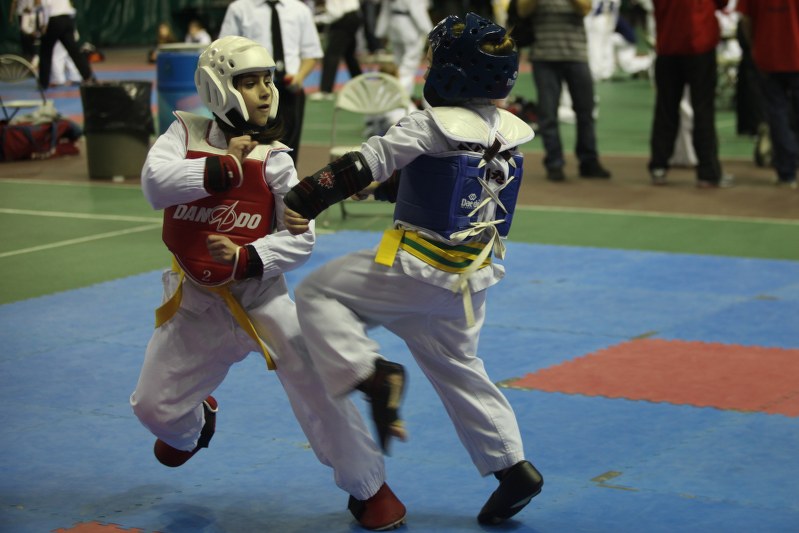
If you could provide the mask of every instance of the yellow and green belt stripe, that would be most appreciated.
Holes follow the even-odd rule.
[[[426,263],[441,270],[452,273],[463,273],[479,258],[487,243],[477,242],[473,243],[453,245],[434,241],[421,236],[418,232],[399,229],[392,229],[385,231],[380,243],[375,260],[379,264],[391,266],[399,249],[402,249]],[[490,253],[477,268],[481,268],[491,263]]]

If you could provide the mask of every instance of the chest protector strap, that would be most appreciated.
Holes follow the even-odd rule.
[[[499,110],[495,122],[491,125],[477,112],[461,107],[436,107],[429,111],[443,134],[459,145],[457,150],[434,155],[424,155],[417,158],[402,170],[395,212],[395,220],[436,232],[448,241],[460,242],[471,239],[493,226],[500,237],[508,236],[523,171],[523,159],[521,154],[512,155],[511,150],[533,138],[534,134],[530,126],[505,110]],[[507,170],[498,171],[497,164],[486,165],[497,157],[505,160]],[[484,208],[494,205],[493,211]]]
[[[415,233],[396,229],[386,233],[378,251],[377,262],[391,265],[397,250],[401,248],[434,267],[460,274],[451,290],[462,293],[467,325],[475,324],[468,279],[475,271],[489,264],[492,250],[500,260],[506,252],[502,238],[507,236],[511,225],[523,171],[523,156],[510,152],[513,148],[532,139],[534,135],[530,126],[509,113],[500,110],[498,123],[491,127],[479,114],[464,108],[442,108],[431,109],[432,116],[445,135],[460,144],[464,149],[441,154],[420,156],[402,170],[394,215],[397,224],[426,229],[440,235],[447,244],[436,242],[433,246],[439,248],[431,258],[430,249],[407,236]],[[447,261],[441,262],[441,247],[467,245],[479,250],[456,270],[446,269]],[[507,173],[495,174],[496,165],[486,165],[496,157],[502,157],[507,164]]]

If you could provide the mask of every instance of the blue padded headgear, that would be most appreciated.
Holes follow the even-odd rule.
[[[511,55],[493,55],[482,50],[479,45],[488,41],[500,42],[504,39],[507,30],[491,21],[471,12],[465,16],[465,20],[453,15],[445,18],[434,27],[429,36],[432,53],[432,59],[424,89],[425,98],[433,105],[441,105],[445,103],[457,103],[472,98],[501,99],[507,97],[514,85],[518,75],[519,54],[515,47]],[[459,36],[453,35],[453,26],[458,23],[465,23],[465,28]]]

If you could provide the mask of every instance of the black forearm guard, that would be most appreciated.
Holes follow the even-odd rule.
[[[309,220],[316,218],[326,208],[347,198],[363,189],[373,181],[371,172],[363,156],[358,152],[349,152],[318,171],[314,175],[306,177],[285,195],[284,199],[285,205]]]
[[[386,201],[392,203],[396,203],[400,180],[400,171],[396,171],[385,181],[380,183],[375,189],[373,193],[375,200]]]
[[[249,278],[260,278],[263,274],[263,262],[253,245],[248,244],[239,249],[239,254],[237,267],[234,273],[234,279],[239,280]]]
[[[243,173],[241,165],[234,156],[229,154],[220,156],[210,156],[206,158],[204,177],[204,188],[211,194],[219,192],[223,192],[233,187],[237,187],[241,185]]]

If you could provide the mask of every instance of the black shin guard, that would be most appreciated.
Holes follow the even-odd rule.
[[[371,404],[371,412],[377,433],[380,446],[384,453],[388,454],[388,447],[390,440],[390,430],[392,426],[400,425],[399,409],[404,392],[406,379],[403,365],[382,359],[378,359],[375,364],[375,374],[356,388],[366,394]]]
[[[198,440],[197,448],[207,448],[215,432],[216,418],[218,407],[215,399],[206,399],[203,403],[205,422]]]

